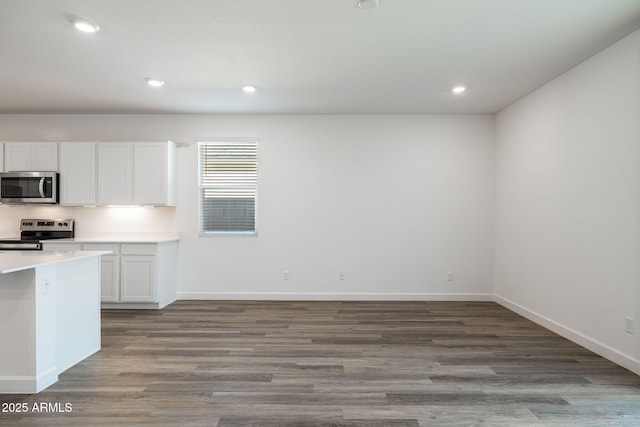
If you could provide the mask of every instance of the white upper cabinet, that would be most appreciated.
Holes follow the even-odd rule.
[[[5,143],[6,163],[5,161],[6,171],[32,171],[31,164],[32,164],[31,157],[31,147],[30,143]]]
[[[96,192],[96,144],[92,142],[64,142],[59,144],[60,160],[60,205],[94,205],[97,203]]]
[[[5,171],[9,172],[18,171],[58,171],[58,144],[53,142],[5,142]]]
[[[175,206],[175,144],[168,142],[142,142],[133,144],[133,204],[164,206]]]
[[[125,205],[133,203],[133,187],[132,170],[133,166],[132,157],[132,143],[97,143],[97,202],[101,205]]]
[[[40,171],[58,171],[58,143],[32,143],[31,150],[32,148],[32,164],[33,170]]]
[[[72,206],[113,205],[138,205],[175,206],[175,144],[171,142],[97,142],[8,142],[0,144],[0,172],[27,171],[60,171],[60,204]]]
[[[106,142],[97,144],[97,205],[138,205],[175,206],[175,144],[168,142],[147,142],[115,143]]]

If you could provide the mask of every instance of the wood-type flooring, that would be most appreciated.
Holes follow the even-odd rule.
[[[496,304],[488,302],[320,302],[178,301],[159,311],[102,311],[102,350],[61,375],[58,382],[37,395],[1,395],[0,425],[209,426],[640,426],[640,377]]]

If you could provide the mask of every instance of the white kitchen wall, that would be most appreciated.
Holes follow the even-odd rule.
[[[640,65],[640,32],[636,32],[544,86],[497,115],[496,132],[496,292],[499,302],[640,373],[640,290],[638,238],[639,234],[640,120]],[[636,336],[624,332],[625,316],[636,320]]]
[[[1,231],[17,230],[18,218],[30,216],[66,216],[78,219],[78,231],[179,231],[181,235],[179,266],[179,298],[431,299],[493,299],[493,164],[494,116],[485,115],[348,116],[129,115],[0,115],[1,140],[87,141],[100,140],[170,140],[191,145],[178,148],[178,208],[116,208],[13,207],[0,209]],[[259,137],[258,237],[199,237],[197,227],[197,151],[195,143],[198,137]],[[449,271],[454,273],[454,281],[447,281]],[[284,271],[289,271],[289,280],[282,280]],[[338,273],[344,271],[344,280],[339,280]]]

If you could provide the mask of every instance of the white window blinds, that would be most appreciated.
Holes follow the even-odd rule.
[[[256,230],[257,167],[257,141],[205,141],[199,143],[199,177],[200,211],[200,234],[234,233],[243,234],[255,234]]]

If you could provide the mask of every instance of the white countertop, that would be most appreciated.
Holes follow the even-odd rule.
[[[159,243],[177,241],[180,239],[179,233],[172,232],[170,233],[106,233],[82,235],[71,238],[47,240],[43,240],[43,242],[56,243]],[[20,240],[20,237],[4,237],[1,239],[10,240]]]
[[[179,241],[179,233],[104,233],[106,234],[82,235],[67,239],[57,239],[49,241],[59,243],[67,242],[80,243],[158,243],[175,241]]]
[[[109,254],[112,253],[109,251],[0,251],[0,274],[10,273],[37,267],[43,265],[56,263]]]

